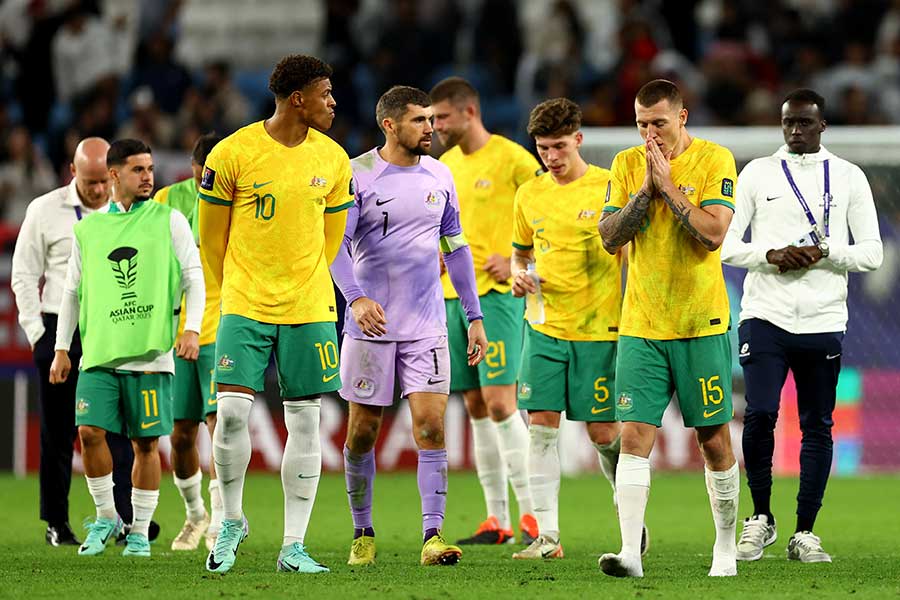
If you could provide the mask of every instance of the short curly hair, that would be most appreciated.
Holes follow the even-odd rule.
[[[530,137],[545,136],[555,137],[572,134],[580,130],[581,126],[582,113],[580,107],[574,102],[567,98],[555,98],[541,102],[531,112],[527,128],[527,132]]]
[[[268,88],[276,97],[281,99],[286,98],[295,91],[300,91],[308,85],[324,78],[330,78],[333,72],[332,67],[322,60],[312,56],[295,54],[286,56],[280,60],[273,70],[269,79]]]

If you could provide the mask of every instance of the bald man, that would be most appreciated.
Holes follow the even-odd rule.
[[[101,138],[86,138],[78,144],[70,169],[73,179],[69,185],[56,189],[30,202],[16,243],[13,259],[11,282],[19,314],[18,320],[28,339],[39,375],[39,399],[41,407],[40,453],[40,518],[47,522],[46,541],[53,546],[80,545],[68,523],[68,505],[75,426],[77,369],[64,384],[53,385],[49,383],[50,366],[53,358],[58,314],[72,243],[74,224],[86,215],[108,204],[110,188],[106,159],[109,144]],[[133,455],[130,442],[124,436],[112,435],[107,439],[116,465],[116,505],[121,505],[123,518],[130,522],[131,504],[130,472]],[[80,338],[76,332],[71,353],[76,365],[81,353]],[[43,276],[43,290],[38,283]]]

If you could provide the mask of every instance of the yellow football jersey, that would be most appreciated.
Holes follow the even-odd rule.
[[[534,249],[536,272],[546,281],[541,284],[545,314],[545,324],[531,326],[537,331],[559,339],[579,341],[617,341],[621,306],[621,281],[622,267],[619,255],[611,256],[604,250],[597,226],[609,185],[610,171],[590,164],[588,171],[580,178],[566,185],[558,185],[548,173],[520,186],[515,198],[513,244],[517,249]]]
[[[197,199],[196,187],[193,183],[193,178],[174,185],[164,187],[156,191],[153,200],[162,204],[169,205],[183,213],[188,220],[196,237],[197,227],[198,211],[194,210]],[[199,339],[199,343],[201,346],[215,343],[220,316],[219,308],[220,296],[219,290],[211,276],[204,269],[204,278],[206,294],[206,300]],[[179,189],[174,186],[179,185],[193,190],[194,202],[189,204],[190,208],[188,211],[188,203],[184,202],[172,203],[172,191]],[[182,297],[177,333],[178,337],[184,332],[186,313],[185,299]]]
[[[645,221],[630,245],[627,279],[620,334],[656,340],[683,339],[721,334],[729,328],[729,303],[718,250],[710,252],[692,237],[679,223],[661,198],[653,198]],[[694,138],[686,150],[671,162],[672,180],[693,204],[701,207],[719,203],[734,210],[735,161],[729,150],[710,141]],[[620,210],[640,189],[645,176],[646,162],[645,147],[641,145],[620,152],[613,161],[611,194],[603,211]]]
[[[473,255],[478,295],[482,296],[493,290],[503,293],[509,291],[511,284],[498,282],[482,269],[488,257],[494,254],[509,256],[512,236],[512,215],[514,198],[518,188],[541,172],[540,165],[533,155],[517,143],[498,135],[492,135],[485,146],[466,156],[457,145],[441,155],[440,160],[449,167],[453,175],[460,206],[460,222]],[[458,296],[450,281],[449,276],[445,273],[442,278],[444,297],[450,299]]]
[[[335,298],[325,253],[324,213],[347,210],[352,204],[350,159],[343,149],[326,135],[311,128],[304,142],[290,149],[270,137],[261,121],[244,127],[217,144],[207,158],[199,192],[201,200],[232,207],[222,275],[221,313],[240,315],[260,322],[274,324],[296,324],[336,320]]]

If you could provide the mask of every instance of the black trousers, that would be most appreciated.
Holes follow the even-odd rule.
[[[762,498],[767,506],[772,484],[772,462],[774,450],[774,432],[778,414],[781,392],[789,369],[793,372],[797,393],[799,422],[802,434],[800,457],[800,482],[797,503],[798,522],[813,523],[821,506],[832,462],[833,444],[831,433],[836,396],[843,332],[808,334],[792,334],[762,319],[750,319],[741,323],[739,329],[739,351],[745,379],[747,404],[742,441],[748,484],[757,509]]]
[[[40,495],[40,518],[53,526],[69,521],[69,492],[71,483],[73,447],[77,432],[75,425],[75,402],[78,373],[77,366],[82,354],[80,338],[76,330],[69,354],[73,367],[67,382],[55,386],[49,383],[49,375],[54,353],[57,325],[57,315],[44,314],[45,333],[35,345],[33,356],[38,373],[40,416],[40,462],[39,473]],[[114,464],[113,476],[115,485],[114,492],[117,510],[127,524],[132,521],[131,490],[131,472],[134,456],[130,440],[118,433],[108,432],[107,438]]]

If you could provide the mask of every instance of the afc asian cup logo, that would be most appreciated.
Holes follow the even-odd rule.
[[[117,285],[124,290],[121,299],[124,300],[135,299],[137,295],[132,289],[136,282],[137,274],[137,262],[136,257],[138,250],[131,247],[120,247],[113,250],[107,257],[110,263]]]

